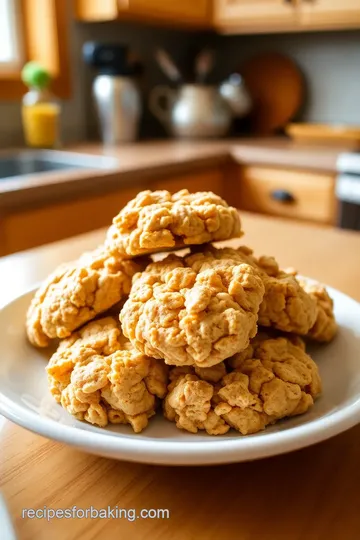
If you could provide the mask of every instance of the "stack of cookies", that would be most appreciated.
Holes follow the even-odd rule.
[[[297,279],[295,274],[281,270],[273,257],[256,257],[248,246],[216,248],[211,243],[242,237],[242,231],[238,211],[212,192],[190,193],[184,189],[173,195],[166,191],[140,192],[114,219],[103,245],[72,263],[64,264],[51,274],[33,298],[27,317],[27,335],[33,346],[46,347],[58,339],[58,347],[46,367],[50,390],[56,401],[78,419],[104,428],[107,424],[130,424],[135,432],[141,432],[157,411],[179,428],[194,433],[201,429],[212,435],[222,435],[232,427],[243,435],[254,433],[283,418],[305,413],[321,393],[321,382],[317,366],[306,352],[305,344],[309,339],[328,343],[337,331],[332,301],[324,287],[311,285]],[[187,248],[183,254],[165,253]]]

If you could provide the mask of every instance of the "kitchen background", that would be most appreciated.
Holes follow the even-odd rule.
[[[189,31],[131,22],[82,23],[74,21],[70,14],[70,0],[66,0],[69,8],[70,48],[73,91],[73,97],[64,103],[62,122],[64,142],[78,141],[95,134],[97,127],[95,113],[90,94],[92,72],[82,61],[82,44],[89,40],[126,44],[139,55],[144,65],[144,90],[146,94],[154,85],[168,82],[154,61],[154,50],[161,45],[176,58],[185,58],[186,51],[203,46],[210,46],[216,51],[217,59],[212,79],[220,81],[242,65],[243,61],[259,52],[273,50],[287,55],[294,59],[304,74],[307,86],[307,99],[297,119],[308,122],[360,124],[359,98],[360,94],[360,34],[357,30],[349,31],[259,35],[219,35],[214,32]],[[0,102],[0,116],[1,120],[0,145],[14,145],[23,141],[20,102]],[[164,135],[164,131],[157,120],[148,111],[142,121],[141,136],[147,137]]]
[[[67,56],[63,73],[70,69],[71,89],[70,98],[62,101],[61,136],[66,153],[42,154],[30,164],[36,170],[17,172],[24,164],[21,157],[7,161],[6,150],[24,145],[22,112],[32,111],[21,103],[21,87],[17,86],[16,99],[12,99],[12,81],[8,81],[7,101],[0,101],[0,146],[4,149],[0,157],[0,256],[70,237],[108,225],[113,215],[142,189],[169,189],[212,190],[230,201],[241,210],[305,221],[324,226],[360,229],[360,153],[353,150],[360,148],[360,54],[360,0],[319,0],[315,2],[270,0],[199,0],[199,5],[187,1],[137,0],[91,0],[36,0],[37,10],[34,43],[42,22],[39,8],[51,5],[60,11],[63,28],[68,35]],[[255,138],[251,116],[236,119],[229,138],[217,136],[208,141],[173,140],[160,122],[149,109],[149,96],[156,85],[171,85],[155,58],[158,48],[168,51],[184,73],[192,65],[200,50],[212,50],[216,61],[205,83],[219,84],[235,71],[259,79],[265,68],[246,68],[249,59],[273,52],[286,56],[280,61],[283,79],[271,75],[275,62],[268,60],[264,80],[280,112],[289,105],[295,112],[279,124],[283,129],[291,119],[308,129],[307,124],[344,125],[353,129],[349,139],[339,139],[339,134],[331,130],[338,142],[315,139],[297,142],[283,136],[283,130],[266,130],[267,138]],[[83,59],[83,45],[88,42],[123,44],[141,61],[143,72],[138,78],[143,104],[138,142],[108,146],[102,144],[92,91],[96,72]],[[214,104],[204,108],[205,99],[197,99],[186,121],[208,136],[218,112]],[[107,127],[116,125],[122,130],[131,115],[128,104],[117,114],[109,113],[111,101],[106,101]],[[199,28],[191,27],[188,19],[211,6],[222,9],[216,17]],[[227,126],[233,114],[219,94],[222,109],[226,106]],[[265,101],[263,114],[256,114],[263,120],[273,108]],[[329,28],[325,31],[288,32],[304,28]],[[55,47],[66,46],[60,29]],[[166,16],[161,26],[153,21],[159,13]],[[261,111],[255,95],[252,111]],[[75,20],[73,7],[84,15]],[[0,96],[5,94],[3,83],[0,77]],[[31,0],[23,0],[23,5],[32,8]],[[44,123],[45,134],[49,135],[49,123]],[[128,7],[132,16],[124,20]],[[248,17],[246,24],[242,18],[244,12]],[[108,84],[115,86],[112,76]],[[172,10],[181,15],[168,14]],[[29,119],[36,121],[36,114]]]

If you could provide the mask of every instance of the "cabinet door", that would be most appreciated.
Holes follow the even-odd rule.
[[[302,0],[299,6],[299,21],[302,28],[311,29],[316,28],[316,29],[360,27],[360,0]]]
[[[220,27],[225,31],[231,32],[231,28],[238,33],[245,32],[257,32],[264,31],[294,29],[297,22],[297,4],[298,0],[215,0],[215,24]]]
[[[174,24],[188,23],[199,24],[205,23],[210,21],[210,0],[123,0],[119,0],[119,10],[120,14],[127,14],[130,16],[152,20],[161,20],[170,22]]]

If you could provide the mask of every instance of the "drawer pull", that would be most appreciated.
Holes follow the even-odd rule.
[[[291,203],[295,202],[295,199],[291,192],[284,190],[279,189],[271,192],[271,198],[277,201],[285,203]]]

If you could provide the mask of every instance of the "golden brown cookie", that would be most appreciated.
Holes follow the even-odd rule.
[[[302,335],[306,335],[315,322],[317,313],[317,308],[315,299],[305,291],[294,275],[280,270],[276,260],[272,257],[263,256],[257,259],[250,248],[243,246],[237,249],[227,248],[217,249],[207,245],[202,253],[196,254],[200,261],[213,257],[220,259],[226,258],[246,262],[258,270],[264,283],[265,289],[265,294],[259,310],[259,317],[258,324],[267,327],[271,327],[286,332],[290,332]]]
[[[316,301],[317,309],[317,315],[315,323],[311,328],[307,334],[308,337],[316,341],[323,342],[330,342],[335,336],[338,329],[334,314],[334,306],[332,298],[329,295],[325,287],[319,283],[315,284],[311,284],[302,279],[301,284],[304,290]]]
[[[170,372],[170,382],[167,395],[163,404],[165,418],[175,422],[178,428],[195,433],[199,430],[203,430],[212,435],[225,434],[231,426],[244,435],[255,433],[283,418],[305,413],[313,404],[314,400],[321,392],[321,381],[316,364],[305,352],[303,344],[295,344],[283,337],[272,339],[256,337],[245,351],[234,356],[228,363],[228,373],[218,372],[217,377],[212,374],[207,376],[205,368],[200,376],[192,367],[173,368]]]
[[[112,317],[107,317],[89,323],[80,330],[61,342],[58,349],[48,363],[47,370],[50,390],[56,401],[79,420],[83,420],[104,428],[109,423],[130,423],[135,432],[139,432],[147,426],[149,418],[155,414],[156,398],[163,398],[166,393],[167,377],[167,368],[163,362],[146,357],[134,349],[122,334],[118,320]]]
[[[264,292],[264,287],[257,271],[250,265],[225,259],[219,260],[209,257],[202,265],[194,255],[183,257],[169,255],[166,259],[149,265],[144,272],[134,276],[131,292],[120,314],[124,334],[140,352],[155,358],[163,358],[166,363],[173,365],[195,365],[199,367],[211,367],[247,347],[250,338],[255,336],[257,329],[257,314]]]
[[[130,258],[138,255],[157,252],[197,244],[238,237],[242,235],[239,215],[236,209],[229,206],[223,199],[211,192],[199,192],[191,194],[186,189],[173,194],[166,191],[143,191],[127,204],[113,220],[113,224],[108,231],[106,245],[114,254]]]
[[[48,278],[35,294],[28,311],[26,325],[28,338],[33,345],[40,347],[46,347],[52,338],[64,338],[70,335],[73,331],[119,302],[130,290],[132,276],[142,268],[141,263],[119,259],[112,256],[104,249],[100,247],[94,251],[83,255],[78,261],[60,267],[52,274]]]

